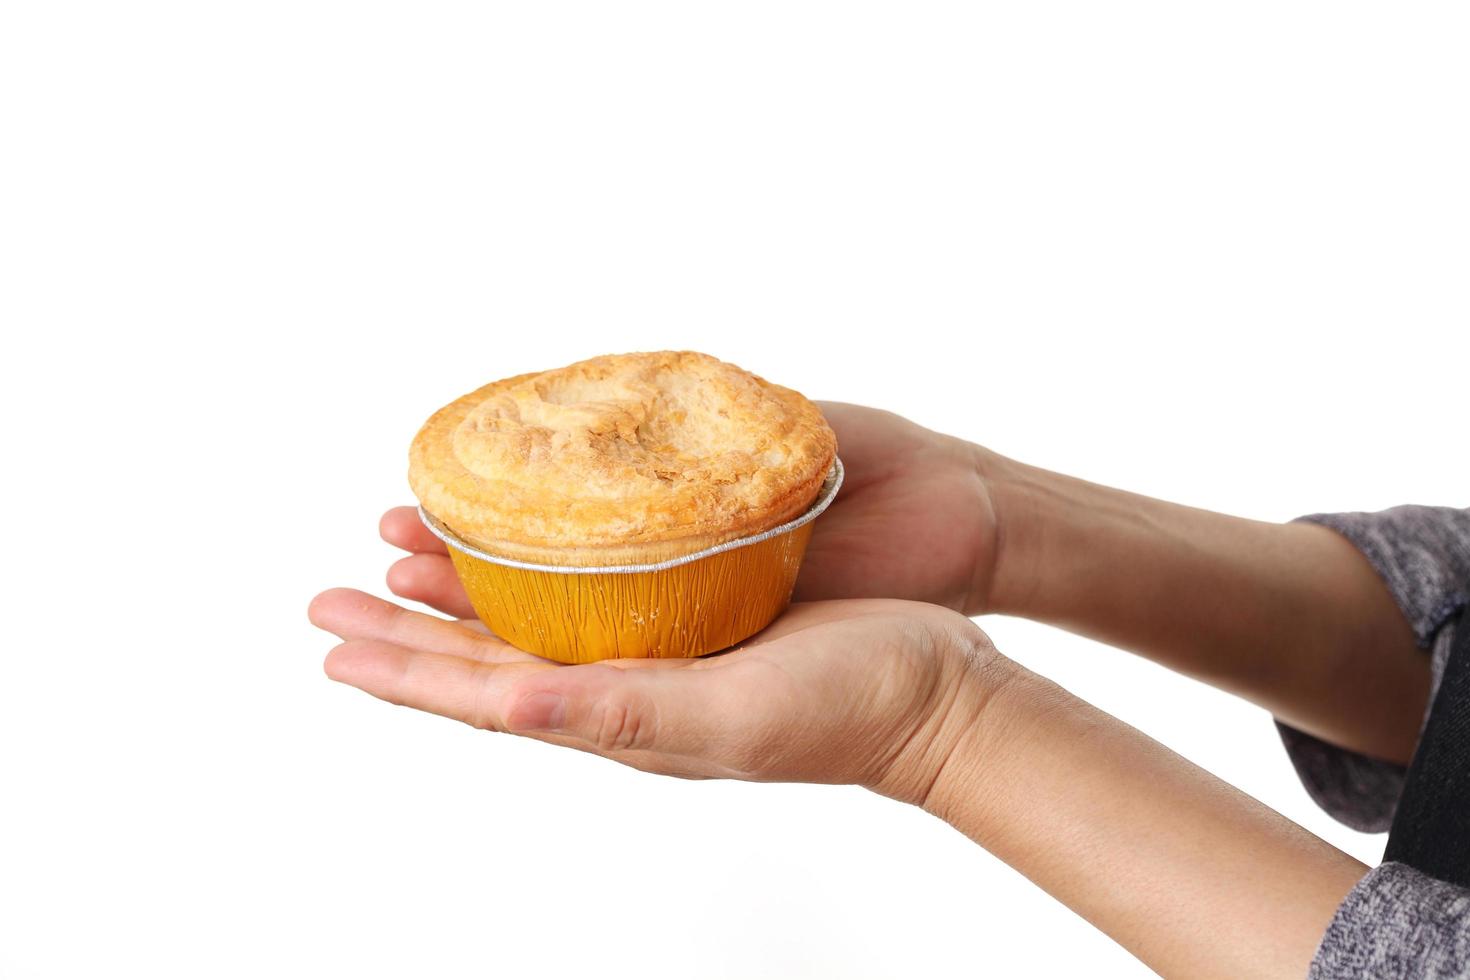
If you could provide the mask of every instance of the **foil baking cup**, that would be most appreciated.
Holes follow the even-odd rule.
[[[688,658],[723,650],[762,630],[788,606],[814,521],[832,503],[843,481],[843,464],[836,458],[813,504],[799,518],[762,532],[657,563],[603,566],[556,566],[525,562],[491,554],[471,546],[430,513],[418,508],[423,524],[449,547],[449,554],[477,616],[493,633],[520,649],[563,663],[586,663],[619,658]]]

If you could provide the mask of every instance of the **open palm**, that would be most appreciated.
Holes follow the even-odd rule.
[[[959,682],[992,655],[987,641],[968,619],[934,606],[887,599],[797,604],[763,632],[725,655],[689,660],[621,660],[574,666],[557,665],[518,650],[488,633],[478,622],[450,620],[408,610],[355,590],[333,589],[311,602],[310,619],[343,640],[325,661],[328,675],[388,701],[451,717],[483,729],[513,732],[603,755],[640,769],[679,776],[859,783],[910,801],[922,796],[935,742],[966,685]]]

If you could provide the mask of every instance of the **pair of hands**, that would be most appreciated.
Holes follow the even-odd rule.
[[[758,635],[726,654],[694,660],[619,660],[568,668],[517,650],[492,635],[477,621],[441,542],[422,527],[412,507],[394,508],[381,521],[383,539],[411,553],[389,568],[388,588],[457,618],[448,620],[408,610],[355,590],[334,589],[315,597],[309,611],[311,622],[343,639],[325,660],[327,675],[378,697],[496,731],[508,731],[599,754],[644,770],[679,776],[861,784],[900,799],[921,804],[955,742],[972,723],[1006,664],[964,613],[983,609],[996,569],[998,525],[978,448],[875,409],[827,402],[821,408],[837,434],[847,480],[835,503],[817,520],[790,610]]]

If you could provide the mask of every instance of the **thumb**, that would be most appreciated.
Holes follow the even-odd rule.
[[[706,774],[728,776],[748,775],[758,764],[761,746],[768,741],[773,719],[767,700],[749,691],[748,672],[733,664],[716,666],[697,661],[618,668],[598,664],[545,672],[527,680],[507,694],[506,728],[514,733],[560,736],[595,752],[616,757],[634,753],[705,762]]]

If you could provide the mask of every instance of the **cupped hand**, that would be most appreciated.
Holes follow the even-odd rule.
[[[797,600],[885,597],[933,603],[972,614],[985,610],[996,563],[999,534],[996,508],[983,473],[986,457],[984,450],[956,438],[937,433],[880,409],[823,401],[820,408],[836,432],[846,474],[843,488],[830,508],[816,522],[796,588]],[[412,553],[389,568],[388,585],[393,592],[461,618],[474,615],[441,542],[423,528],[413,507],[398,507],[385,514],[380,529],[386,541]]]
[[[353,590],[337,589],[320,594],[310,605],[310,620],[343,640],[326,658],[327,675],[388,701],[464,721],[478,728],[519,734],[594,753],[648,771],[681,776],[860,784],[908,802],[922,803],[952,746],[971,725],[1007,664],[969,619],[935,606],[892,600],[853,600],[797,604],[764,631],[726,654],[691,660],[621,660],[574,666],[560,666],[512,648],[473,621],[441,620]]]

